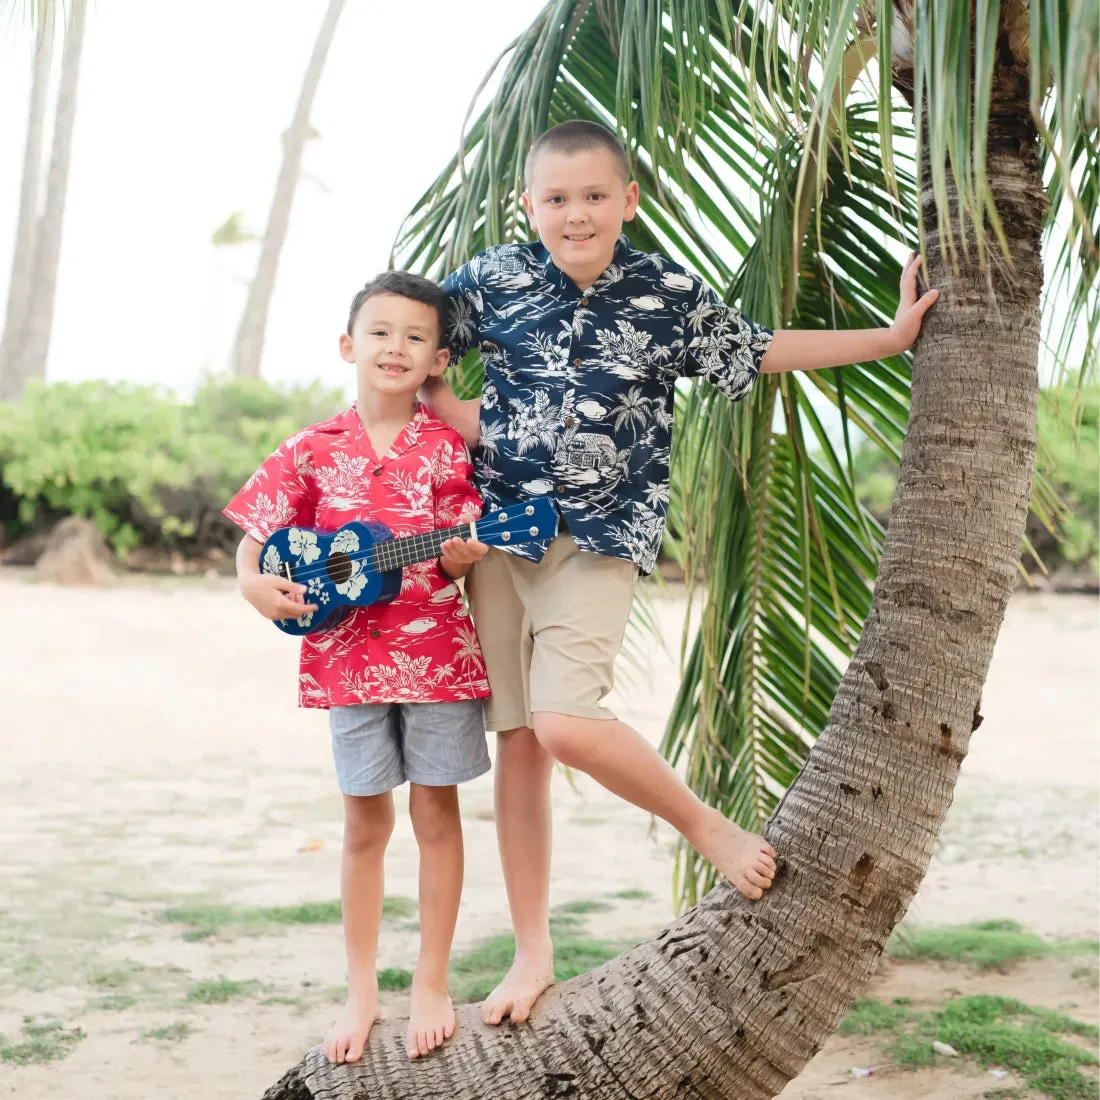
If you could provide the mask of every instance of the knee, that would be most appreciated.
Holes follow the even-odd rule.
[[[385,849],[393,831],[395,819],[392,796],[387,794],[373,797],[345,796],[345,819],[344,846],[347,853],[353,855],[369,855]]]
[[[540,713],[534,719],[534,732],[539,744],[554,759],[568,767],[583,768],[585,760],[584,749],[585,738],[577,732],[575,720],[562,715]]]
[[[435,847],[453,843],[456,837],[461,837],[461,828],[456,787],[429,787],[414,785],[410,794],[410,815],[418,847]]]

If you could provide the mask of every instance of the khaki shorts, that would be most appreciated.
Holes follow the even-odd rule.
[[[538,564],[493,547],[465,578],[474,620],[486,664],[492,696],[485,700],[486,726],[494,732],[531,725],[535,710],[609,721],[616,716],[600,703],[613,686],[613,667],[622,643],[638,577],[638,567],[626,560],[579,550],[571,535],[558,535]]]

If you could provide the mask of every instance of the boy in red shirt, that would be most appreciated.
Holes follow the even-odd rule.
[[[341,894],[349,977],[348,1002],[327,1036],[324,1049],[331,1062],[356,1062],[379,1015],[376,957],[383,898],[383,857],[394,823],[393,787],[409,780],[411,818],[420,853],[420,953],[413,982],[407,1051],[410,1058],[425,1055],[453,1033],[455,1018],[446,975],[462,885],[463,846],[456,785],[489,771],[481,701],[490,692],[480,648],[457,583],[488,547],[456,538],[443,544],[440,560],[405,567],[400,595],[390,603],[354,609],[338,628],[302,639],[299,705],[329,710],[336,772],[346,805]],[[334,530],[353,520],[383,522],[399,538],[480,518],[481,508],[464,441],[415,400],[420,384],[443,371],[450,356],[442,340],[446,303],[437,285],[418,276],[392,271],[376,278],[355,296],[339,351],[357,370],[357,401],[349,409],[286,440],[229,503],[224,513],[246,532],[236,556],[242,594],[266,619],[301,618],[317,610],[308,587],[260,570],[261,545],[278,527],[297,526]]]

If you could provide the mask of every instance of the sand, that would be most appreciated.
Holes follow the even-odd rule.
[[[227,580],[134,579],[117,589],[66,589],[34,584],[23,570],[0,570],[2,713],[0,743],[0,1034],[18,1042],[26,1016],[84,1030],[64,1061],[23,1067],[0,1061],[0,1096],[90,1100],[255,1098],[324,1033],[340,995],[344,972],[339,926],[297,926],[269,935],[227,934],[191,942],[161,916],[169,906],[202,903],[261,907],[335,898],[341,825],[324,714],[294,709],[295,644],[258,620]],[[1011,605],[983,700],[984,724],[973,741],[936,857],[909,917],[926,925],[1008,917],[1048,937],[1094,937],[1098,920],[1097,612],[1089,598],[1021,595]],[[555,777],[553,904],[602,898],[611,908],[588,919],[590,934],[625,939],[645,937],[671,917],[672,835],[591,783]],[[980,1095],[999,1082],[964,1065],[905,1074],[880,1065],[874,1077],[855,1081],[848,1070],[880,1061],[875,1040],[834,1038],[783,1096],[787,1100],[843,1095],[948,1098]],[[1015,996],[1095,1020],[1096,992],[1066,965],[1033,964],[990,978],[933,967],[885,963],[869,992],[934,999],[949,985],[970,992],[992,983]],[[468,872],[456,948],[509,928],[495,845],[490,777],[463,788]],[[626,670],[617,703],[623,716],[656,740],[676,687],[675,661],[650,641],[643,672]],[[387,860],[387,894],[416,896],[415,845],[403,805]],[[408,968],[415,959],[416,933],[409,920],[387,921],[380,946],[382,966]],[[196,982],[221,978],[254,983],[227,1005],[187,1002]],[[669,651],[675,653],[684,600],[675,588],[655,603]],[[181,1023],[190,1030],[179,1042],[142,1036]],[[401,1013],[402,995],[392,995],[386,1011]],[[647,898],[616,899],[621,891],[645,891]]]

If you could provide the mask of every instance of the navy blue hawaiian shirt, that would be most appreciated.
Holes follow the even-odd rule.
[[[631,560],[646,574],[655,567],[669,500],[669,462],[676,379],[702,377],[734,401],[751,389],[773,334],[726,304],[696,276],[666,257],[636,250],[621,236],[610,267],[584,292],[558,269],[541,243],[496,246],[481,253],[443,282],[453,309],[448,341],[454,362],[478,346],[486,366],[481,408],[481,444],[475,459],[476,480],[489,509],[509,506],[528,496],[551,494],[580,549]],[[508,549],[530,560],[540,561],[547,543],[529,543]]]

